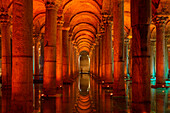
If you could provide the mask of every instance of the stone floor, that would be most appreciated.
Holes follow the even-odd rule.
[[[132,101],[131,85],[131,81],[126,81],[125,83],[126,93],[126,97],[112,97],[112,90],[104,89],[103,90],[101,84],[97,84],[92,78],[90,78],[88,74],[82,74],[84,75],[78,77],[74,82],[72,85],[64,85],[62,89],[63,90],[58,91],[57,95],[54,97],[44,97],[42,93],[42,83],[37,84],[39,83],[34,84],[34,88],[33,93],[34,97],[33,99],[34,113],[142,113],[146,113],[150,110],[150,113],[170,113],[170,88],[168,89],[155,89],[151,88],[151,108],[150,106],[149,108],[147,103],[139,103],[135,109],[134,109]],[[10,98],[11,100],[11,94],[12,93],[7,90],[1,90],[0,93],[0,111],[3,113],[7,113],[10,109],[11,103]],[[154,79],[151,83],[151,84],[155,84],[155,83]],[[170,85],[168,82],[167,85]]]

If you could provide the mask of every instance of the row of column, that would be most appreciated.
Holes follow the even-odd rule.
[[[56,8],[53,4],[49,4],[49,5],[50,6],[46,5],[46,29],[45,34],[46,34],[44,42],[44,70],[43,81],[44,93],[48,95],[52,95],[56,93],[56,88],[61,88],[63,84],[63,81],[67,83],[71,81],[76,75],[78,71],[78,67],[77,69],[78,64],[77,59],[78,59],[77,54],[77,52],[72,41],[72,37],[70,36],[69,35],[69,28],[62,28],[63,23],[62,18],[62,14],[57,14]],[[57,20],[57,24],[56,22]]]
[[[92,69],[90,70],[93,75],[97,76],[100,80],[106,84],[113,84],[114,91],[114,95],[125,95],[124,78],[124,58],[123,54],[124,50],[124,17],[123,15],[124,11],[123,7],[124,2],[120,0],[115,0],[114,3],[114,9],[113,18],[109,13],[105,12],[103,13],[102,18],[102,23],[100,30],[100,34],[97,34],[97,40],[91,52],[90,56],[92,61],[90,62],[92,63],[91,66]],[[112,25],[114,25],[114,42],[113,46],[114,50],[114,63],[113,60],[112,41]],[[113,62],[114,64],[114,72],[113,69]],[[126,51],[128,49],[127,47]],[[114,18],[114,22],[113,20]]]
[[[13,21],[12,42],[11,39],[10,22],[10,18],[6,10],[1,12],[0,17],[0,21],[2,29],[2,46],[1,44],[2,50],[2,88],[7,88],[12,89],[12,111],[29,113],[33,111],[33,95],[29,95],[33,93],[33,6],[32,7],[33,1],[23,1],[15,0],[13,6]],[[52,95],[56,94],[56,87],[63,85],[63,75],[67,79],[72,77],[76,74],[78,74],[78,52],[76,48],[74,48],[71,40],[68,34],[68,30],[62,32],[62,21],[57,19],[57,5],[48,1],[46,4],[46,18],[44,45],[44,60],[43,83],[43,88],[44,94],[48,95]],[[38,36],[34,36],[36,37],[34,41],[35,57],[35,79],[37,79],[39,72],[39,59],[38,48],[39,50],[38,43]],[[11,47],[12,49],[12,60],[11,57]]]

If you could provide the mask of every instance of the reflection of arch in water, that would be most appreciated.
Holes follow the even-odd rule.
[[[77,112],[82,113],[92,113],[93,111],[93,103],[89,92],[90,88],[90,78],[89,74],[83,74],[82,78],[81,76],[79,76],[78,83],[79,92],[78,93],[77,102],[75,107]]]
[[[79,59],[80,63],[80,70],[79,68],[80,72],[82,68],[82,72],[85,73],[89,73],[90,67],[90,59],[88,53],[89,52],[83,51],[80,53],[80,61]]]

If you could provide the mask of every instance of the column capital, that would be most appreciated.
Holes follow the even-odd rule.
[[[0,23],[3,24],[9,24],[10,22],[10,17],[7,12],[0,12]]]
[[[90,48],[92,52],[94,49],[94,45],[90,45],[92,46]]]
[[[96,38],[95,41],[95,45],[98,46],[99,45],[99,41],[98,40],[100,39]]]
[[[57,10],[58,5],[54,2],[52,1],[46,1],[45,4],[46,9],[53,9]]]
[[[62,27],[62,31],[63,30],[69,31],[70,29],[70,27]]]
[[[155,42],[156,44],[156,39],[150,39],[150,44],[151,46],[156,47]]]
[[[167,41],[170,37],[170,35],[165,35],[165,39],[167,39]]]
[[[72,38],[73,34],[72,32],[69,32],[69,37]]]
[[[150,39],[151,42],[156,42],[156,39]]]
[[[166,21],[168,18],[167,16],[158,15],[153,19],[153,23],[154,22],[156,26],[161,26],[165,25]]]
[[[63,16],[57,16],[57,26],[63,26],[64,22],[63,20]]]
[[[99,34],[96,34],[97,39],[100,39],[101,35],[101,33],[97,33]]]
[[[131,39],[128,38],[124,38],[124,42],[125,44],[129,44],[129,40]]]
[[[113,16],[107,13],[102,13],[102,20],[104,24],[112,24],[113,22]]]

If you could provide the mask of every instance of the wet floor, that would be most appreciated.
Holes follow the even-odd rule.
[[[131,81],[126,81],[125,84],[125,88],[126,96],[124,97],[112,97],[111,93],[112,91],[113,90],[102,89],[102,85],[101,84],[97,84],[95,80],[94,80],[87,74],[82,74],[84,75],[78,77],[74,82],[73,84],[69,85],[64,85],[62,90],[58,91],[57,95],[54,97],[42,97],[42,84],[34,84],[33,97],[33,101],[34,113],[141,113],[141,112],[145,113],[149,112],[154,113],[170,113],[170,88],[168,89],[155,89],[151,88],[151,104],[147,103],[140,103],[136,104],[132,103],[132,94]],[[10,112],[11,104],[11,92],[7,90],[1,90],[0,93],[0,111],[3,113],[8,113]],[[152,81],[151,84],[154,84],[154,81]],[[151,105],[150,107],[148,106]]]

